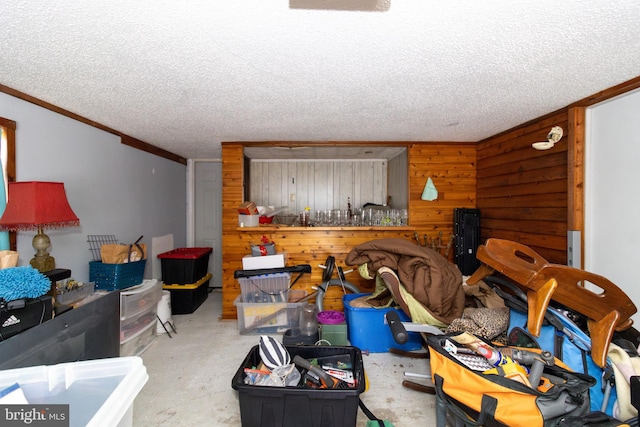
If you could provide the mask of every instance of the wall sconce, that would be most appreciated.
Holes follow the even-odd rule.
[[[38,234],[34,236],[32,243],[37,252],[30,263],[33,267],[41,272],[49,271],[55,269],[55,260],[47,251],[51,243],[49,237],[43,232],[43,228],[55,228],[79,226],[79,220],[68,203],[63,183],[57,182],[10,182],[8,186],[8,203],[0,221],[0,229],[16,231],[37,230]]]
[[[538,142],[532,143],[532,147],[537,150],[547,150],[551,148],[562,138],[563,134],[563,129],[559,126],[554,126],[549,132],[547,136],[547,141]]]

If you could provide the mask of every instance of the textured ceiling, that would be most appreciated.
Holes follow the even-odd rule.
[[[289,0],[126,1],[122,0],[56,1],[2,1],[0,5],[0,83],[187,158],[219,158],[221,141],[309,140],[320,141],[476,141],[545,114],[607,88],[640,75],[640,3],[636,0],[441,1],[415,0],[390,0],[378,11],[322,10],[290,7]]]

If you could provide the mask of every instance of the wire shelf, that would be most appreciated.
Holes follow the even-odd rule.
[[[117,244],[118,242],[115,235],[87,235],[87,241],[89,244],[89,249],[91,252],[93,261],[101,261],[101,248],[103,244]]]

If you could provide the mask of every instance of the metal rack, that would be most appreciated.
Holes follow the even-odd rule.
[[[103,244],[117,244],[118,242],[115,235],[87,235],[87,241],[89,244],[89,249],[91,252],[93,261],[101,261],[101,248]]]

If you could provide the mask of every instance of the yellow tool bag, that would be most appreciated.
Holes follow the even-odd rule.
[[[556,426],[566,416],[580,416],[589,412],[588,389],[595,383],[595,379],[588,375],[571,371],[559,360],[552,357],[553,362],[538,366],[537,384],[531,385],[525,376],[512,374],[517,371],[509,368],[509,364],[515,364],[519,370],[527,367],[507,358],[508,363],[497,367],[490,364],[486,358],[459,344],[452,338],[459,334],[446,334],[428,337],[427,341],[430,351],[431,374],[436,390],[436,427],[444,427],[450,425],[458,427],[480,426],[539,427]],[[503,354],[508,352],[503,348]]]

